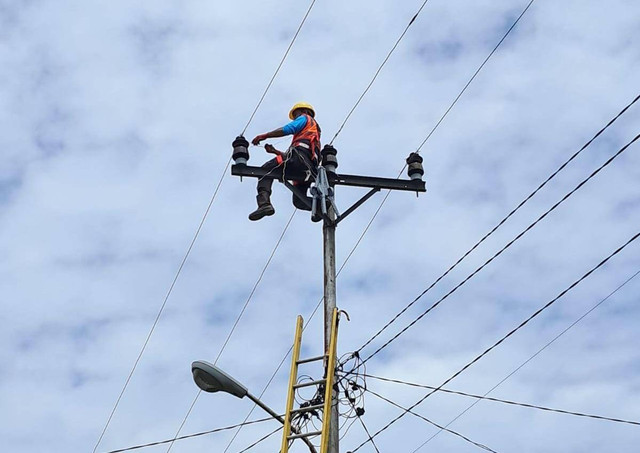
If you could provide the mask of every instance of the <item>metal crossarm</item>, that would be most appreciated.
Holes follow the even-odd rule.
[[[426,186],[424,181],[415,179],[408,180],[404,179],[387,178],[344,174],[339,174],[328,172],[327,174],[330,185],[337,185],[407,191],[416,192],[426,192]],[[250,166],[241,164],[231,165],[231,174],[235,176],[259,178],[268,177],[279,180],[283,180],[283,175],[285,180],[305,182],[305,175],[292,171],[285,171],[284,176],[282,169],[268,170],[262,167]]]

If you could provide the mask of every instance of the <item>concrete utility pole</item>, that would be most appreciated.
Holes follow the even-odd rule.
[[[247,139],[238,136],[233,143],[233,157],[235,164],[231,169],[232,175],[243,177],[262,178],[267,177],[282,181],[311,212],[313,221],[323,220],[324,290],[324,353],[329,354],[332,325],[332,317],[336,304],[336,252],[335,233],[337,225],[372,196],[382,189],[422,192],[426,192],[425,184],[422,179],[423,174],[422,159],[417,153],[411,153],[407,159],[409,180],[337,174],[337,151],[331,145],[325,145],[322,151],[322,164],[318,167],[314,186],[310,189],[314,200],[309,204],[308,197],[288,181],[305,181],[306,175],[292,172],[284,166],[275,170],[268,171],[261,167],[254,167],[246,165],[249,158]],[[338,185],[366,188],[371,190],[343,213],[339,214],[334,201],[334,188]],[[339,453],[339,418],[338,391],[333,388],[330,415],[328,448],[320,453]],[[335,369],[325,369],[326,376],[335,375]]]
[[[336,258],[335,235],[336,226],[335,221],[336,217],[334,208],[331,205],[328,209],[328,218],[323,221],[323,245],[324,267],[324,348],[325,354],[329,355],[329,349],[332,325],[332,315],[336,306]],[[339,411],[337,390],[332,390],[332,397],[328,453],[339,453]],[[326,370],[327,374],[335,370]]]

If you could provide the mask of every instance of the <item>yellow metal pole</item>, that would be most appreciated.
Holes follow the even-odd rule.
[[[288,453],[288,438],[291,434],[291,412],[293,408],[295,392],[294,387],[297,381],[298,361],[299,359],[301,343],[303,327],[303,318],[299,315],[296,322],[296,328],[292,355],[292,359],[288,391],[285,416],[284,421],[283,439],[282,442],[281,453]]]
[[[337,349],[337,337],[338,331],[337,327],[338,319],[338,312],[335,307],[332,315],[331,334],[327,364],[324,407],[323,418],[323,424],[320,453],[327,453],[329,444],[330,427],[331,419],[331,412],[333,400],[333,389],[335,374],[335,368]]]

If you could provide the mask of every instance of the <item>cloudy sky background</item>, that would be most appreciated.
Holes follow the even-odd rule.
[[[21,452],[91,452],[137,356],[230,155],[232,140],[242,129],[309,5],[306,1],[219,2],[211,1],[94,1],[0,0],[0,320],[0,434],[3,450]],[[435,279],[531,191],[637,95],[640,66],[640,4],[634,1],[537,0],[423,149],[428,193],[417,198],[411,193],[393,193],[338,279],[338,303],[352,317],[340,330],[340,353],[355,350]],[[431,385],[439,384],[639,231],[640,219],[640,147],[637,143],[489,266],[368,364],[369,373]],[[98,451],[171,438],[197,393],[189,371],[194,359],[214,360],[293,210],[287,190],[275,186],[276,216],[254,224],[245,217],[254,207],[254,181],[226,177],[197,242]],[[341,172],[394,177],[528,1],[429,1],[336,142]],[[248,137],[283,125],[290,105],[301,100],[312,102],[328,142],[422,1],[380,2],[319,0],[247,133]],[[497,390],[492,396],[640,421],[639,279],[635,279]],[[218,364],[259,394],[290,345],[297,313],[308,318],[322,295],[321,226],[298,211]],[[499,452],[637,451],[640,433],[637,427],[481,402],[451,427]],[[640,244],[633,244],[520,332],[450,384],[449,388],[482,394],[639,269]],[[475,269],[638,133],[640,106],[636,105],[503,227],[398,321],[375,345],[379,345]],[[250,402],[223,395],[202,395],[182,431],[186,434],[241,422],[251,408]],[[412,452],[436,431],[422,421],[408,416],[375,439],[381,451]],[[343,262],[384,196],[379,194],[338,227],[338,265]],[[460,396],[433,395],[417,411],[444,425],[471,403]],[[173,452],[223,451],[233,431],[175,443]],[[368,395],[364,420],[372,433],[387,423],[398,411]],[[402,404],[411,405],[427,392],[370,381],[370,388]],[[465,452],[479,449],[443,432],[420,451]],[[284,408],[288,368],[285,364],[263,399],[278,411]],[[243,429],[229,451],[235,453],[278,426],[273,422]],[[312,319],[304,338],[304,355],[314,355],[322,350],[321,315]],[[341,443],[346,452],[367,438],[357,423]],[[363,192],[340,187],[336,199],[343,210]],[[280,439],[276,435],[254,451],[278,451]],[[252,165],[266,160],[263,149],[252,147]],[[164,452],[166,445],[139,451]]]

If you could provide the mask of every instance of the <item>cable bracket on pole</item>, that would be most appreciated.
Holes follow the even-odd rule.
[[[328,206],[331,205],[335,212],[337,217],[339,217],[339,213],[334,198],[334,190],[331,186],[329,180],[325,167],[319,166],[315,184],[311,189],[311,193],[313,197],[312,206],[312,221],[318,221],[323,219],[328,222],[333,222],[328,214]]]

